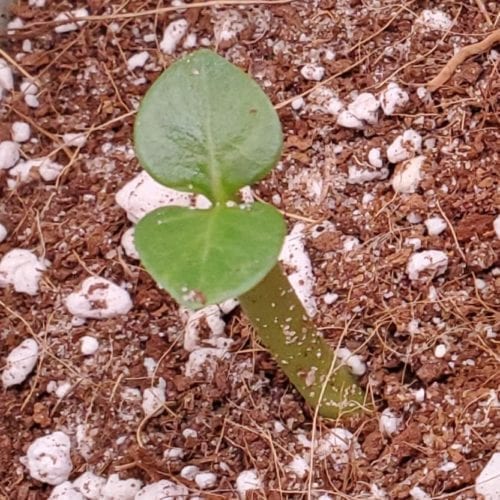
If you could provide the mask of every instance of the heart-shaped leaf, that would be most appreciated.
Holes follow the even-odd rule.
[[[278,116],[269,100],[257,83],[241,70],[218,55],[208,50],[199,50],[171,65],[156,81],[145,95],[136,117],[134,135],[136,153],[142,166],[159,182],[170,187],[203,194],[214,202],[221,202],[231,199],[238,189],[259,180],[277,163],[282,147],[282,133]]]
[[[256,203],[252,205],[230,207],[219,205],[207,210],[198,210],[182,207],[167,207],[158,209],[145,216],[137,225],[135,231],[135,243],[143,264],[151,275],[182,305],[195,309],[241,295],[260,282],[276,263],[286,231],[284,220],[276,209],[268,205]]]

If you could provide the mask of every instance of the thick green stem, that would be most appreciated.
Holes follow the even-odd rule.
[[[356,379],[346,366],[335,360],[335,353],[318,332],[303,307],[279,265],[276,265],[260,283],[239,298],[241,305],[264,344],[274,356],[280,366],[303,397],[314,408],[319,404],[319,414],[324,417],[332,418],[359,411],[364,404],[365,396]]]

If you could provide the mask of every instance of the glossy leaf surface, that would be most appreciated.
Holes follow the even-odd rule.
[[[149,273],[163,287],[182,305],[194,309],[236,297],[252,288],[267,274],[276,263],[286,231],[284,220],[278,211],[269,205],[257,203],[252,205],[229,207],[222,205],[206,210],[198,210],[180,207],[160,208],[147,215],[137,224],[135,232],[135,243],[142,262]]]
[[[172,64],[156,81],[148,91],[141,104],[136,118],[134,135],[136,152],[143,167],[159,182],[170,187],[203,194],[214,202],[222,202],[233,198],[238,189],[259,180],[271,170],[278,160],[282,147],[282,134],[279,119],[270,101],[257,83],[241,70],[213,52],[204,49],[195,52]]]

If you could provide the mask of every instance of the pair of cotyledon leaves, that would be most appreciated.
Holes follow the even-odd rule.
[[[238,190],[264,177],[278,161],[282,147],[282,133],[278,116],[268,98],[256,83],[240,69],[209,50],[199,50],[171,65],[156,81],[145,95],[136,118],[134,136],[136,153],[143,168],[159,182],[171,188],[203,194],[211,200],[213,206],[205,211],[181,207],[166,207],[158,209],[145,216],[138,224],[135,231],[135,243],[143,264],[153,277],[182,305],[194,309],[243,294],[261,281],[276,263],[285,236],[285,224],[280,213],[268,204],[239,205]]]

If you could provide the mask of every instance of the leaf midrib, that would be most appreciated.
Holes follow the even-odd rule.
[[[205,119],[203,123],[206,139],[206,146],[208,154],[208,161],[207,165],[211,188],[212,201],[217,202],[223,202],[227,200],[221,184],[221,179],[215,155],[215,145],[212,133],[211,106],[210,99],[210,87],[207,80],[207,70],[205,65],[201,71],[202,83],[204,91],[203,96],[204,96],[203,103],[204,103]]]

